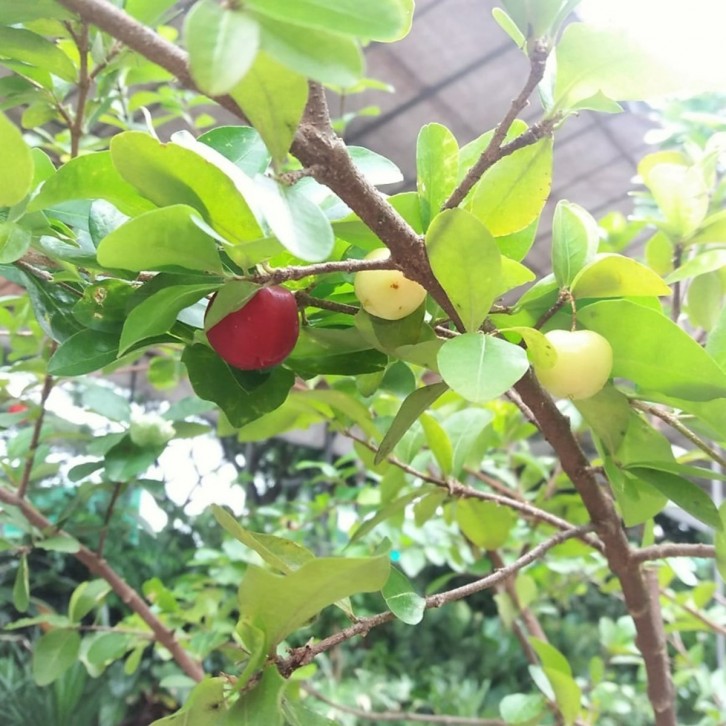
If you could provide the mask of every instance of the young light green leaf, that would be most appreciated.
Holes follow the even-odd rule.
[[[8,264],[14,262],[22,257],[26,253],[30,246],[32,239],[32,235],[31,231],[13,222],[0,222],[0,264]]]
[[[97,254],[99,263],[105,267],[141,271],[147,270],[194,271],[222,273],[222,266],[214,241],[193,222],[192,217],[198,214],[196,210],[184,204],[178,204],[147,212],[130,220],[106,236],[98,246]]]
[[[432,270],[459,314],[467,331],[472,332],[477,331],[488,315],[492,303],[500,292],[503,283],[501,257],[497,244],[485,226],[473,215],[462,209],[450,209],[440,213],[433,220],[426,235],[426,247]]]
[[[210,96],[218,96],[228,93],[244,76],[252,65],[260,44],[260,28],[255,18],[248,13],[231,6],[222,6],[214,0],[199,0],[187,14],[184,24],[184,39],[189,55],[190,72],[199,89]]]
[[[71,83],[76,81],[76,69],[70,58],[59,46],[36,33],[20,28],[0,26],[0,53],[3,57],[45,70],[55,76]]]
[[[723,304],[724,287],[721,275],[717,271],[697,276],[688,287],[684,308],[688,316],[689,323],[695,328],[701,328],[708,332],[718,323]]]
[[[20,131],[4,114],[0,113],[0,158],[2,158],[3,171],[0,175],[0,207],[15,205],[24,199],[31,189],[34,172],[34,164],[30,149],[24,140]]]
[[[633,259],[617,254],[603,254],[597,256],[578,271],[571,283],[571,290],[575,298],[602,298],[613,297],[662,296],[671,294],[671,290],[661,277],[652,270]]]
[[[446,431],[443,427],[432,415],[424,413],[420,418],[421,423],[427,440],[427,443],[436,460],[444,476],[450,476],[453,465],[453,446]]]
[[[261,46],[270,56],[290,69],[320,82],[340,86],[344,88],[354,84],[363,76],[364,66],[363,56],[358,42],[353,38],[320,29],[308,28],[303,31],[297,26],[268,17],[259,14],[257,19],[261,27]]]
[[[288,152],[307,101],[308,93],[308,84],[304,76],[288,69],[262,50],[243,80],[232,89],[230,94],[262,137],[275,162],[280,162],[284,160]]]
[[[526,352],[523,348],[490,336],[473,333],[467,333],[445,342],[438,354],[438,366],[443,379],[451,388],[468,401],[481,403],[494,399],[508,391],[529,369],[529,363]]]
[[[485,225],[494,236],[508,235],[523,229],[533,223],[539,216],[549,195],[551,184],[553,143],[551,138],[546,138],[534,144],[525,147],[502,159],[488,170],[475,186],[469,207],[470,211]]]
[[[209,146],[221,154],[251,178],[266,171],[271,161],[271,157],[260,135],[254,128],[247,126],[220,126],[201,135],[197,140]]]
[[[68,607],[68,615],[72,622],[80,622],[94,607],[98,606],[111,591],[111,587],[105,580],[99,579],[86,581],[79,584],[71,595]]]
[[[504,545],[516,520],[511,510],[493,503],[474,499],[464,499],[456,502],[456,520],[459,527],[465,536],[478,547],[487,550],[494,550]]]
[[[331,224],[320,207],[311,201],[295,186],[287,186],[267,177],[257,177],[257,186],[261,193],[259,199],[265,218],[273,233],[284,247],[298,257],[309,262],[321,261],[330,256],[335,240]]]
[[[520,336],[525,342],[529,360],[538,367],[543,368],[551,368],[554,364],[556,360],[557,354],[554,348],[543,333],[534,328],[518,326],[508,328],[501,328],[500,332],[505,333],[510,331]]]
[[[692,401],[705,401],[726,396],[726,375],[704,349],[685,332],[662,313],[627,300],[605,300],[585,307],[578,312],[578,320],[586,327],[604,336],[613,348],[613,375],[628,378],[644,389]]]
[[[377,41],[392,41],[399,40],[407,34],[410,28],[413,12],[413,0],[366,0],[365,4],[357,0],[338,0],[332,4],[326,0],[246,0],[246,6],[261,14],[289,24],[311,28],[317,28]]]
[[[568,287],[575,278],[578,272],[594,258],[598,248],[599,236],[597,224],[590,214],[577,204],[563,200],[558,203],[554,213],[552,237],[552,263],[555,277],[560,287]]]
[[[15,578],[12,593],[13,605],[18,612],[25,612],[28,610],[30,599],[29,570],[26,553],[21,553],[18,563],[18,567]]]
[[[79,541],[73,537],[64,534],[49,537],[36,542],[35,546],[41,549],[60,552],[71,553],[75,553],[79,551],[81,546]]]
[[[177,205],[182,204],[195,208],[208,223],[226,239],[235,242],[259,239],[263,234],[251,209],[234,180],[210,160],[206,159],[192,148],[186,148],[178,143],[162,143],[145,133],[133,131],[119,134],[113,137],[110,147],[113,164],[124,179],[135,187],[145,197],[159,206]]]
[[[375,463],[379,464],[390,454],[400,440],[422,413],[428,409],[448,388],[447,383],[435,383],[417,389],[404,400],[380,445],[375,457]]]
[[[403,174],[393,161],[365,147],[351,145],[347,147],[348,153],[358,170],[365,176],[369,183],[376,185],[398,184],[404,180]],[[412,192],[388,198],[392,205],[413,227],[417,232],[422,229],[419,217],[404,208],[405,202],[416,195]]]
[[[721,527],[717,529],[714,539],[716,554],[716,565],[721,578],[726,580],[726,501],[719,507],[719,514],[721,521]]]
[[[32,670],[35,683],[41,687],[48,685],[56,680],[75,663],[79,653],[81,641],[80,634],[76,630],[59,628],[49,631],[43,635],[35,642],[32,659]]]
[[[422,127],[418,135],[416,151],[417,187],[424,229],[428,228],[429,223],[439,212],[442,205],[454,189],[457,182],[459,162],[459,151],[456,139],[450,130],[438,123],[431,123]]]
[[[665,278],[665,281],[670,284],[715,271],[720,270],[726,266],[726,250],[722,249],[710,249],[699,253],[695,256],[685,262]]]
[[[390,567],[388,555],[378,557],[360,558],[320,557],[304,564],[297,570],[287,575],[277,575],[253,566],[249,566],[239,587],[238,598],[241,619],[249,621],[265,633],[267,644],[267,652],[272,652],[281,641],[304,624],[324,608],[344,598],[360,593],[378,591],[384,586],[389,575]]]
[[[409,580],[402,572],[395,567],[391,567],[389,576],[381,592],[388,607],[399,620],[410,625],[417,625],[423,618],[427,601],[417,594]]]
[[[540,694],[532,694],[514,693],[506,696],[502,699],[499,705],[499,711],[501,716],[507,724],[519,725],[538,723],[543,713],[546,706],[546,702]]]

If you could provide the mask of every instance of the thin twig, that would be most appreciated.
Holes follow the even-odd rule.
[[[85,107],[92,81],[89,76],[89,25],[84,21],[81,25],[81,30],[79,34],[71,32],[79,54],[79,76],[77,84],[78,93],[73,123],[69,129],[71,140],[71,147],[70,154],[72,158],[78,156],[85,118]]]
[[[38,416],[35,422],[21,479],[18,489],[17,496],[21,499],[25,498],[30,481],[40,441],[41,433],[45,417],[46,409],[46,404],[54,384],[54,380],[51,375],[46,375],[44,379],[39,405],[40,408]]]
[[[104,520],[100,534],[98,546],[96,552],[99,558],[103,557],[103,553],[108,532],[108,530],[113,511],[117,502],[123,486],[123,482],[116,482],[113,489],[111,498],[104,517]]]
[[[673,594],[664,589],[660,589],[660,595],[674,604],[700,621],[710,629],[719,634],[726,635],[726,626],[725,626],[709,617],[697,609],[685,603],[680,602]]]
[[[358,259],[347,259],[349,260],[334,261],[302,266],[292,266],[281,268],[272,268],[265,272],[239,277],[239,279],[262,284],[278,284],[283,282],[302,279],[323,274],[344,273],[355,273],[361,271],[398,269],[398,265],[392,259],[372,259],[368,260]]]
[[[505,726],[505,722],[497,719],[484,719],[453,716],[442,716],[431,714],[421,714],[413,712],[375,711],[367,711],[334,702],[312,686],[306,683],[301,686],[310,696],[343,713],[350,714],[362,719],[376,721],[402,721],[418,723],[440,724],[444,726]]]
[[[671,557],[716,558],[715,546],[706,544],[691,544],[667,543],[642,548],[634,551],[632,555],[633,561],[641,563],[643,562],[664,559]]]
[[[80,545],[79,550],[72,555],[86,566],[90,572],[104,579],[124,603],[134,611],[151,629],[157,642],[168,650],[181,669],[190,677],[199,682],[204,676],[204,671],[200,663],[193,659],[182,647],[174,635],[157,617],[146,602],[141,597],[106,561],[84,545]],[[42,531],[52,530],[61,536],[72,536],[60,530],[56,530],[55,526],[26,500],[0,486],[0,501],[19,509],[30,524]]]
[[[359,312],[359,308],[354,306],[318,298],[311,296],[303,291],[296,291],[294,294],[299,305],[319,308],[350,315],[355,315]]]

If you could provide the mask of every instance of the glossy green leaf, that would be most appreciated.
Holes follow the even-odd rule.
[[[726,375],[704,349],[685,332],[668,318],[657,311],[626,300],[605,300],[586,307],[578,312],[578,320],[586,327],[604,336],[613,348],[613,375],[630,379],[644,389],[692,401],[703,401],[726,396]]]
[[[294,381],[293,373],[285,368],[277,367],[268,372],[239,371],[230,367],[205,345],[196,344],[186,348],[181,358],[188,370],[190,382],[196,394],[202,399],[215,402],[223,411],[233,426],[240,427],[281,406],[287,397]]]
[[[34,644],[32,660],[33,677],[36,684],[41,687],[46,686],[58,679],[62,674],[76,662],[79,653],[81,641],[80,635],[75,630],[58,628],[50,631],[41,636]]]
[[[399,620],[410,625],[417,625],[423,618],[426,605],[426,600],[417,594],[408,578],[397,568],[391,566],[389,577],[381,591],[388,607]]]
[[[381,590],[388,578],[390,567],[387,555],[370,558],[354,558],[320,557],[304,564],[297,570],[287,575],[277,575],[253,566],[249,566],[240,585],[238,595],[240,618],[249,621],[265,633],[268,652],[274,649],[276,645],[326,607],[342,599],[356,594]]]
[[[496,7],[492,11],[492,15],[494,19],[500,27],[512,40],[518,48],[523,49],[526,43],[526,39],[524,35],[519,29],[515,21],[502,8]]]
[[[670,472],[641,466],[628,468],[632,473],[645,481],[687,512],[706,524],[716,529],[720,529],[722,525],[717,508],[708,495],[697,485],[687,479]]]
[[[105,333],[89,329],[83,329],[63,341],[51,357],[48,364],[48,373],[59,376],[75,376],[93,372],[100,369],[116,360],[118,353],[118,335],[111,333]]]
[[[214,295],[214,306],[208,308],[204,318],[204,326],[205,332],[209,330],[230,314],[244,307],[251,299],[261,289],[259,285],[250,282],[238,280],[232,280],[223,284]]]
[[[269,178],[259,178],[257,187],[261,193],[259,199],[263,213],[273,233],[284,247],[297,257],[309,262],[321,261],[330,256],[335,240],[331,224],[321,209],[303,194],[297,186],[287,186]]]
[[[102,332],[113,333],[120,331],[126,318],[126,308],[130,298],[134,293],[134,286],[124,281],[110,278],[100,280],[84,288],[83,295],[72,307],[73,313],[77,320],[85,327]]]
[[[417,184],[423,224],[426,229],[433,218],[437,216],[443,204],[456,187],[459,163],[458,143],[450,130],[438,123],[431,123],[422,127],[418,135],[416,151]]]
[[[495,239],[503,256],[517,262],[521,261],[525,258],[532,247],[535,241],[539,224],[539,217],[529,225],[522,229],[512,233],[495,237]]]
[[[447,383],[435,383],[417,389],[404,400],[380,445],[375,457],[375,463],[377,464],[384,460],[393,450],[397,444],[421,414],[429,408],[448,388]]]
[[[502,273],[501,256],[497,244],[487,229],[476,217],[462,209],[450,209],[438,214],[431,224],[426,235],[426,247],[432,270],[459,314],[467,331],[472,332],[477,331],[486,318],[494,299],[500,294],[502,285]]]
[[[456,503],[456,520],[459,527],[465,536],[478,547],[487,550],[496,550],[504,545],[515,522],[516,518],[510,509],[493,503],[474,499],[464,499]]]
[[[12,599],[13,605],[18,612],[26,612],[29,606],[30,600],[29,567],[28,569],[27,555],[22,553],[18,561],[18,565],[12,591]]]
[[[97,606],[102,603],[105,598],[111,591],[111,587],[105,580],[97,579],[96,580],[84,581],[77,586],[71,595],[68,607],[68,615],[72,622],[79,622]]]
[[[180,312],[215,290],[218,285],[211,283],[210,284],[180,285],[164,288],[146,298],[129,312],[123,327],[119,344],[119,351],[121,355],[136,343],[144,339],[159,335],[169,330],[176,321]]]
[[[429,448],[433,454],[440,469],[444,476],[450,476],[453,465],[453,446],[446,431],[443,427],[432,415],[424,413],[420,418],[421,423],[426,437]]]
[[[573,281],[580,270],[593,260],[597,251],[599,240],[599,234],[597,224],[593,217],[579,205],[563,200],[558,203],[554,214],[552,236],[552,262],[555,278],[561,287],[568,287]]]
[[[714,271],[720,270],[726,266],[726,250],[722,249],[711,249],[700,252],[690,259],[686,261],[665,278],[667,283],[673,283],[678,282]]]
[[[603,443],[608,452],[615,453],[621,445],[630,425],[631,417],[637,417],[636,413],[632,410],[626,396],[611,385],[606,385],[600,392],[591,397],[574,401],[573,404],[578,410],[596,435]]]
[[[181,709],[169,716],[154,721],[150,726],[223,726],[227,711],[225,703],[224,692],[227,681],[224,677],[206,677],[194,686]]]
[[[444,380],[451,388],[468,401],[481,403],[494,399],[508,391],[527,371],[529,367],[526,351],[520,347],[494,337],[473,333],[468,333],[446,341],[439,351],[438,362],[440,372]]]
[[[405,36],[410,28],[413,12],[413,0],[368,0],[363,4],[356,0],[338,0],[332,4],[326,0],[246,0],[246,7],[272,18],[294,25],[310,28],[317,28],[377,41],[395,41]]]
[[[0,176],[0,207],[14,205],[22,201],[31,189],[34,171],[33,159],[29,148],[18,129],[4,114],[0,113],[0,157],[2,158],[3,172]]]
[[[556,360],[557,354],[554,348],[543,333],[534,328],[517,326],[510,328],[501,328],[500,333],[511,332],[515,333],[522,338],[526,345],[528,359],[535,365],[540,368],[551,368],[554,364]]]
[[[538,218],[549,195],[551,184],[553,143],[551,138],[546,138],[536,143],[518,150],[512,154],[503,158],[489,169],[475,186],[469,207],[470,211],[487,227],[492,235],[497,236],[507,235],[526,228]]]
[[[556,49],[555,110],[569,110],[581,102],[601,94],[615,101],[641,100],[685,90],[689,81],[685,73],[680,73],[676,64],[672,63],[666,68],[662,60],[655,57],[630,35],[617,28],[604,28],[574,22],[566,27]]]
[[[248,13],[231,6],[222,6],[214,0],[199,0],[187,14],[184,24],[184,40],[189,56],[189,68],[193,79],[201,91],[211,96],[218,96],[228,93],[244,76],[252,65],[259,47],[260,37],[260,27],[256,20]]]
[[[97,254],[99,263],[106,267],[140,271],[150,270],[195,271],[221,273],[222,267],[215,242],[194,223],[192,218],[198,214],[197,210],[185,205],[179,204],[151,211],[131,219],[105,237],[98,246]]]
[[[176,205],[187,205],[195,208],[208,223],[227,240],[234,242],[259,239],[263,234],[248,204],[232,178],[211,161],[192,150],[177,143],[162,143],[147,134],[133,131],[121,133],[112,138],[110,146],[113,163],[122,177],[136,188],[145,197],[159,206]]]
[[[531,270],[522,264],[502,255],[501,260],[501,283],[498,294],[501,295],[515,288],[534,280],[536,276]]]
[[[283,726],[282,703],[283,693],[288,683],[280,674],[276,666],[273,664],[266,667],[259,682],[250,690],[245,690],[237,701],[229,710],[225,719],[221,722],[221,726],[255,726],[263,724],[267,726]],[[200,721],[200,726],[204,723]]]
[[[71,159],[57,170],[43,185],[40,191],[31,201],[28,207],[29,211],[42,210],[70,200],[89,199],[103,199],[112,204],[123,213],[132,216],[154,209],[154,204],[139,194],[137,190],[120,175],[113,164],[110,152],[96,152]]]
[[[580,270],[572,281],[571,290],[575,298],[601,298],[612,297],[657,296],[670,295],[671,290],[661,277],[652,270],[633,259],[615,254],[599,255]]]
[[[290,70],[264,52],[260,52],[250,70],[245,77],[230,93],[250,121],[260,134],[275,161],[280,162],[286,157],[307,101],[308,85],[304,76]]]
[[[393,161],[371,150],[364,147],[349,145],[347,149],[349,155],[357,169],[365,176],[369,183],[377,185],[397,184],[404,181],[403,173]],[[412,202],[416,196],[414,192],[408,192],[387,199],[417,231],[422,230],[420,218],[410,208],[406,206],[406,202]],[[378,241],[376,246],[380,246]]]
[[[214,149],[238,167],[250,177],[264,173],[271,162],[271,157],[260,135],[254,128],[247,126],[219,126],[201,135],[198,140]]]
[[[29,249],[32,239],[32,233],[27,229],[13,222],[0,222],[0,264],[7,264],[15,261],[21,258]]]
[[[345,87],[355,84],[363,76],[364,66],[363,56],[358,43],[352,38],[322,29],[308,28],[303,31],[297,26],[260,15],[258,19],[261,29],[261,48],[276,60],[292,70],[319,82]]]
[[[75,82],[77,73],[74,65],[68,55],[55,44],[40,35],[25,29],[12,27],[0,26],[0,57],[9,59],[42,69],[66,81]]]
[[[695,328],[702,328],[708,332],[717,325],[722,307],[724,292],[724,287],[721,275],[717,271],[697,276],[688,287],[684,308],[687,313],[690,324]]]

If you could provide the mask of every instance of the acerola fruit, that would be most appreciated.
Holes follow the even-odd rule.
[[[8,408],[8,413],[20,413],[24,412],[28,410],[28,408],[25,404],[21,403],[12,403]]]
[[[535,365],[535,372],[542,386],[554,397],[578,400],[591,397],[601,390],[609,378],[613,368],[613,352],[608,340],[594,331],[584,330],[572,331],[554,330],[544,334],[557,353],[557,358],[554,366],[547,368]]]
[[[241,308],[229,314],[207,331],[207,337],[212,348],[230,365],[242,370],[258,370],[275,366],[284,360],[294,348],[299,334],[299,321],[297,303],[292,293],[282,286],[263,287]],[[207,308],[208,313],[214,304],[216,296],[213,296]]]
[[[420,306],[427,294],[425,289],[420,284],[405,277],[400,270],[366,270],[356,273],[354,280],[355,293],[365,311],[374,316],[388,320],[397,320],[407,316]],[[385,259],[390,257],[390,250],[386,248],[380,248],[369,253],[364,259]]]

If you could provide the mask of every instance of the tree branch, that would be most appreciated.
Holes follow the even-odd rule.
[[[238,278],[261,284],[277,284],[288,281],[298,280],[317,275],[339,273],[355,273],[361,271],[398,269],[398,265],[389,258],[384,260],[378,259],[351,259],[313,264],[302,266],[291,266],[280,268],[274,268],[262,273],[248,276],[241,276]]]
[[[39,405],[40,409],[36,421],[35,421],[21,480],[18,489],[17,495],[19,499],[23,499],[27,492],[35,462],[37,452],[40,442],[40,438],[46,411],[46,404],[51,392],[54,382],[52,376],[46,375],[44,379]]]
[[[199,682],[204,676],[204,671],[200,663],[195,660],[183,649],[172,631],[167,629],[137,592],[102,558],[85,546],[81,545],[78,551],[72,554],[95,575],[104,579],[123,602],[135,612],[151,629],[157,642],[168,650],[181,669],[190,677]],[[0,486],[0,501],[19,509],[30,524],[42,531],[52,530],[61,535],[72,536],[62,531],[56,531],[55,526],[27,501]]]
[[[364,719],[378,722],[395,721],[404,721],[414,723],[440,724],[444,726],[505,726],[505,722],[497,719],[484,719],[453,716],[440,716],[432,714],[421,714],[413,712],[373,711],[366,711],[334,702],[306,682],[302,687],[307,693],[317,700],[330,706],[339,711]]]
[[[656,545],[635,550],[632,555],[632,561],[642,563],[648,561],[663,559],[671,557],[684,557],[715,558],[716,555],[714,546],[705,544],[691,544],[665,543],[667,544]]]

